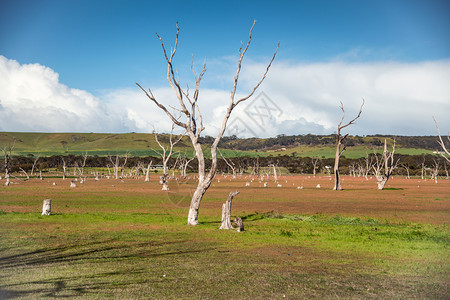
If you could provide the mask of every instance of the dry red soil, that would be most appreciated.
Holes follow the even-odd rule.
[[[343,175],[343,191],[332,191],[333,180],[326,176],[280,176],[276,184],[273,179],[261,181],[254,177],[245,175],[239,178],[233,179],[229,176],[217,176],[202,201],[200,215],[204,214],[220,216],[221,207],[230,191],[239,190],[240,194],[233,201],[233,212],[241,215],[274,211],[284,214],[320,214],[350,216],[365,218],[369,217],[397,222],[413,222],[437,224],[450,224],[450,180],[440,179],[437,184],[433,180],[409,179],[399,177],[391,178],[388,182],[386,190],[378,191],[375,179],[355,178]],[[81,210],[80,206],[69,205],[79,200],[84,201],[94,201],[96,195],[101,197],[102,201],[107,201],[109,197],[116,200],[120,198],[127,202],[126,197],[136,197],[144,199],[149,196],[149,206],[142,204],[123,208],[123,212],[154,212],[155,208],[173,209],[187,213],[191,194],[195,188],[196,183],[194,178],[169,181],[170,192],[160,191],[157,177],[153,176],[150,183],[146,183],[141,179],[124,179],[126,180],[102,179],[96,183],[92,178],[74,188],[69,188],[70,180],[64,181],[60,179],[31,180],[27,182],[17,182],[8,187],[0,187],[0,210],[7,212],[38,212],[43,199],[51,198],[67,205],[56,207],[57,211],[63,213],[73,213]],[[106,205],[98,208],[97,212],[117,210]],[[262,186],[267,182],[267,187]]]

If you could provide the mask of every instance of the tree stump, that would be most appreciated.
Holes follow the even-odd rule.
[[[234,221],[234,223],[235,223],[237,227],[237,231],[239,232],[244,231],[244,227],[242,219],[240,217],[236,217]]]
[[[43,199],[42,215],[50,215],[51,211],[51,199],[45,199],[44,201]]]
[[[233,229],[234,227],[232,226],[230,218],[231,212],[232,199],[238,194],[239,194],[239,191],[232,191],[234,192],[230,192],[229,196],[225,203],[223,204],[222,209],[222,221],[221,225],[219,229]]]

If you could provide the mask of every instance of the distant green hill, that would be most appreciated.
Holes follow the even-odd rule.
[[[160,149],[155,140],[153,134],[135,133],[118,134],[96,133],[34,133],[12,132],[0,132],[0,148],[7,146],[15,140],[13,155],[39,155],[44,156],[73,154],[77,155],[87,152],[91,155],[103,156],[107,155],[122,154],[128,152],[133,156],[155,156]],[[286,155],[304,157],[316,156],[326,158],[333,158],[335,153],[334,136],[303,135],[291,136],[281,135],[275,138],[261,139],[257,138],[247,139],[240,139],[233,137],[225,137],[219,146],[223,154],[228,157],[239,156],[271,156]],[[392,136],[378,136],[348,137],[347,142],[348,147],[344,155],[349,158],[359,158],[375,151],[380,152],[385,137],[390,145],[394,141]],[[402,137],[395,137],[397,145],[396,153],[408,155],[432,154],[439,146],[436,142],[436,137],[429,136],[421,137]],[[189,156],[193,155],[193,150],[188,137],[184,137],[177,145],[175,150],[185,153]],[[168,144],[168,135],[162,135],[159,140],[164,144]],[[202,139],[205,144],[211,142],[212,138],[206,137]],[[207,146],[204,153],[208,155]]]

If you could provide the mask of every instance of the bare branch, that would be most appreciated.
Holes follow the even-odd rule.
[[[450,152],[447,149],[443,140],[441,136],[440,130],[437,122],[433,116],[433,119],[435,123],[438,133],[438,138],[439,138],[438,142],[439,144],[442,148],[445,153],[449,156],[450,156]],[[442,154],[441,155],[447,160],[445,161],[450,162],[450,158]],[[448,135],[447,138],[450,142],[450,135]]]

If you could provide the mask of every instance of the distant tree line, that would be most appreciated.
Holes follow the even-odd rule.
[[[302,174],[313,174],[314,170],[314,159],[309,157],[300,157],[292,155],[285,155],[281,156],[253,157],[245,156],[228,158],[228,165],[223,158],[218,160],[217,169],[218,173],[231,173],[230,163],[238,174],[261,174],[262,170],[273,164],[279,168],[285,168],[289,173]],[[17,173],[23,170],[27,172],[32,170],[34,164],[35,172],[41,171],[45,173],[50,169],[55,169],[62,170],[63,166],[63,162],[69,168],[79,168],[83,163],[84,157],[75,155],[56,155],[48,157],[39,157],[36,162],[36,158],[32,154],[25,156],[12,156],[10,162],[10,168],[11,172]],[[426,176],[430,176],[432,169],[439,165],[438,171],[440,176],[448,176],[447,165],[446,161],[441,157],[437,155],[405,155],[395,154],[398,165],[394,173],[396,175],[421,176],[424,171]],[[368,161],[375,162],[375,155],[381,156],[378,154],[370,154],[367,158],[351,159],[345,157],[341,157],[340,172],[346,174],[360,175],[364,166],[370,165]],[[86,158],[84,165],[87,168],[112,168],[111,161],[108,156],[101,156],[93,155]],[[161,157],[137,157],[129,156],[123,166],[125,168],[133,168],[147,162],[152,161],[153,165],[162,165],[162,161]],[[334,163],[334,158],[314,158],[317,160],[316,167],[316,173],[327,174],[329,169]],[[168,161],[168,169],[179,169],[179,157],[175,156]],[[198,165],[195,158],[189,163],[188,172],[197,172]],[[211,160],[206,158],[205,162],[206,168],[210,168],[211,164]],[[0,173],[5,172],[3,164],[0,168]],[[368,173],[372,174],[372,170],[368,170]]]
[[[304,135],[278,135],[277,137],[264,139],[256,138],[250,138],[242,139],[232,136],[223,137],[218,146],[223,149],[246,150],[259,150],[278,149],[284,147],[309,146],[334,146],[336,142],[336,138],[335,134],[327,135],[317,135],[308,134]],[[385,138],[395,138],[397,146],[403,148],[418,148],[432,150],[441,149],[435,136],[403,136],[381,135],[368,135],[366,136],[347,136],[346,143],[347,147],[357,146],[376,147],[382,147]],[[200,139],[201,143],[206,144],[213,142],[213,137],[207,136]]]

